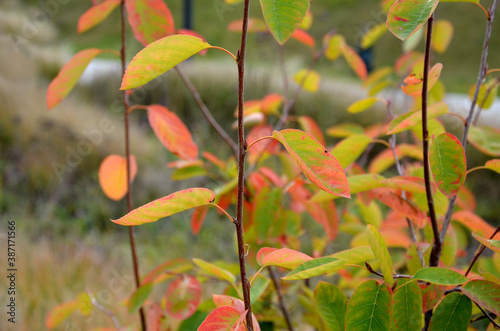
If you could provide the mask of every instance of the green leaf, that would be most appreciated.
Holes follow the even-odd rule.
[[[421,26],[427,22],[428,18],[432,15],[438,4],[439,0],[398,0],[393,5],[388,12],[387,25],[388,28],[398,39],[405,40],[418,30]]]
[[[346,261],[346,264],[354,264],[363,263],[375,259],[375,257],[371,248],[367,246],[359,246],[339,252],[330,256],[338,259],[342,259]]]
[[[351,195],[353,194],[371,190],[374,188],[382,187],[386,185],[386,178],[380,175],[376,174],[362,174],[348,177],[348,181]],[[330,200],[336,198],[335,196],[324,191],[319,191],[309,200],[312,202],[322,202]]]
[[[313,297],[314,306],[330,331],[343,331],[345,323],[345,316],[347,308],[347,298],[341,289],[335,285],[320,281],[316,286]]]
[[[265,247],[260,249],[257,255],[257,261],[262,267],[271,266],[279,266],[288,269],[293,269],[297,267],[303,263],[312,259],[311,257],[303,253],[286,248],[281,249],[277,249]]]
[[[78,33],[82,33],[88,30],[97,25],[109,16],[112,11],[120,4],[120,0],[105,0],[100,3],[93,6],[83,14],[79,18],[77,30]]]
[[[483,153],[492,156],[500,156],[500,130],[492,127],[484,126],[486,127],[471,126],[469,130],[468,141],[476,148]]]
[[[136,311],[142,306],[149,296],[153,289],[154,284],[155,283],[151,282],[142,285],[134,292],[128,302],[128,310],[129,314],[133,314]]]
[[[253,218],[257,236],[258,243],[261,243],[267,240],[271,228],[281,208],[281,204],[282,192],[281,188],[273,188],[272,190],[268,187],[263,187],[255,194],[254,211]]]
[[[469,298],[464,295],[457,292],[453,292],[443,298],[443,299],[436,308],[431,319],[429,326],[428,331],[452,331],[467,330],[472,313],[472,304]]]
[[[362,154],[363,154],[367,146],[371,143],[372,139],[364,134],[354,134],[344,139],[335,145],[335,147],[331,150],[331,154],[335,156],[339,162],[342,168],[345,168],[352,164]]]
[[[205,49],[211,48],[211,45],[199,38],[188,35],[172,35],[156,41],[148,45],[135,56],[128,66],[122,81],[121,90],[131,89],[145,84],[169,70],[190,57]]]
[[[349,301],[346,316],[346,323],[345,330],[354,331],[385,331],[390,330],[391,325],[392,307],[392,290],[385,284],[379,284],[374,280],[369,280],[358,286]]]
[[[387,248],[386,244],[384,240],[376,228],[371,225],[367,225],[367,234],[369,242],[375,257],[379,263],[386,283],[391,284],[394,282],[393,275],[392,260]]]
[[[409,280],[411,281],[399,280],[400,284],[394,293],[392,317],[393,317],[391,330],[396,331],[402,330],[407,331],[420,331],[422,327],[422,294],[419,286],[416,281]]]
[[[299,26],[306,15],[309,5],[310,0],[260,0],[261,5],[264,18],[271,33],[279,44],[283,45]]]
[[[497,240],[487,239],[483,237],[479,234],[475,232],[473,232],[472,235],[475,239],[479,241],[481,244],[494,251],[500,253],[500,240]]]
[[[327,273],[331,273],[344,268],[345,264],[345,260],[340,260],[335,258],[329,257],[321,257],[303,263],[289,273],[284,277],[281,278],[284,280],[297,280],[306,279],[322,275]]]
[[[175,32],[174,20],[171,12],[163,0],[127,0],[125,3],[129,22],[132,28],[135,38],[144,46],[145,46],[161,38],[171,35]]]
[[[269,278],[259,275],[259,276],[255,278],[251,285],[250,292],[251,304],[255,303],[267,289],[269,285],[271,280]]]
[[[443,285],[450,286],[460,285],[468,281],[468,279],[459,273],[453,270],[444,268],[434,267],[427,267],[429,268],[424,268],[417,271],[414,276],[415,279],[439,285]]]
[[[402,132],[422,123],[422,110],[414,110],[400,115],[393,120],[391,122],[389,126],[388,135]],[[432,105],[428,107],[427,112],[427,118],[431,119],[447,113],[450,111],[446,103],[441,102]]]
[[[51,109],[61,102],[69,93],[73,88],[91,60],[104,51],[102,50],[93,48],[83,50],[74,55],[71,60],[66,63],[50,84],[47,91],[47,106],[49,110]]]
[[[500,174],[500,159],[493,159],[495,160],[490,160],[485,163],[485,168],[489,169],[496,172]]]
[[[500,315],[500,285],[490,281],[482,280],[472,280],[465,284],[462,288],[462,292],[472,300],[477,303],[482,307],[492,312],[498,316]]]
[[[330,153],[315,139],[310,135],[302,131],[293,129],[287,129],[273,132],[273,138],[282,143],[287,151],[291,155],[307,178],[323,190],[334,195],[350,198],[348,183],[343,169],[335,157]]]
[[[430,166],[435,180],[440,191],[445,195],[450,198],[457,194],[465,181],[466,175],[466,159],[464,149],[459,139],[451,133],[444,133],[439,135],[433,140],[429,150]]]
[[[140,225],[146,223],[154,222],[160,219],[174,214],[183,211],[200,206],[209,204],[214,200],[215,196],[213,192],[204,188],[191,188],[173,193],[165,197],[153,201],[147,204],[133,210],[126,215],[116,220],[112,220],[112,222],[122,225],[130,226],[131,225]]]
[[[223,268],[219,267],[215,265],[202,260],[194,258],[193,261],[195,264],[203,270],[221,279],[225,280],[231,284],[234,284],[236,280],[236,277],[229,271]]]

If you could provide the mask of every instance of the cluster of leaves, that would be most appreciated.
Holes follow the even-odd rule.
[[[308,0],[260,0],[263,18],[248,19],[248,32],[270,33],[281,46],[292,38],[306,45],[313,54],[313,63],[293,76],[298,91],[316,92],[319,88],[320,74],[313,69],[320,56],[334,61],[342,57],[363,83],[370,96],[351,105],[347,110],[352,113],[367,112],[377,101],[386,107],[390,120],[365,128],[355,123],[342,123],[326,129],[327,135],[338,140],[329,148],[322,127],[308,115],[288,116],[297,95],[271,93],[258,100],[245,101],[242,120],[249,129],[245,148],[249,169],[245,174],[243,223],[248,262],[256,271],[250,281],[250,308],[244,303],[245,287],[235,274],[231,265],[212,263],[197,259],[168,261],[146,275],[128,301],[130,314],[146,305],[148,325],[151,330],[244,330],[248,327],[248,313],[256,331],[260,329],[258,322],[273,322],[278,328],[286,324],[280,313],[285,314],[289,329],[293,329],[284,302],[280,300],[281,312],[269,303],[277,298],[269,289],[272,281],[281,300],[281,286],[294,309],[301,312],[299,324],[307,323],[320,330],[420,330],[424,325],[424,314],[428,317],[427,330],[467,330],[472,317],[488,316],[494,328],[494,315],[500,316],[500,245],[494,228],[476,214],[474,194],[464,185],[469,172],[485,168],[500,173],[500,159],[491,159],[483,166],[468,170],[464,145],[468,142],[489,156],[499,157],[500,130],[490,127],[477,127],[468,119],[462,119],[469,132],[462,140],[447,131],[441,119],[445,115],[454,115],[443,101],[445,90],[439,79],[443,66],[440,62],[428,67],[429,47],[426,54],[413,51],[415,41],[405,41],[406,49],[392,67],[381,68],[369,74],[363,61],[341,35],[332,33],[323,36],[321,48],[307,31],[313,20]],[[223,180],[215,189],[192,188],[179,191],[135,209],[113,222],[128,227],[156,221],[192,208],[192,232],[198,233],[211,206],[231,222],[238,222],[228,210],[236,202],[240,171],[234,156],[224,160],[208,152],[200,153],[188,128],[174,112],[161,105],[134,105],[127,110],[146,109],[152,129],[165,148],[178,157],[170,166],[175,168],[173,178],[180,180],[196,176],[211,176]],[[135,37],[146,47],[130,62],[120,88],[126,90],[142,86],[194,55],[209,49],[221,49],[208,43],[194,32],[176,30],[168,7],[160,0],[126,0],[126,9]],[[439,0],[386,1],[380,3],[388,12],[387,23],[373,27],[363,38],[362,45],[368,49],[386,30],[403,40],[421,37],[424,26],[433,15]],[[115,201],[123,198],[137,172],[135,159],[112,155],[104,160],[99,170],[99,180],[105,194]],[[94,57],[109,50],[89,49],[76,54],[49,86],[48,104],[51,109],[68,94],[87,65]],[[480,268],[465,271],[458,258],[465,255],[469,233],[482,245],[494,251],[493,257],[480,257]],[[116,0],[103,0],[83,15],[77,27],[80,33],[103,20],[120,2]],[[483,110],[492,107],[500,79],[485,79],[471,93],[471,99]],[[47,327],[53,328],[89,300],[82,294],[77,300],[57,306],[47,318]],[[436,21],[434,38],[429,43],[436,52],[444,52],[453,35],[452,25],[446,21]],[[388,87],[408,95],[407,110],[396,117],[392,110],[393,100],[379,93]],[[312,218],[322,228],[321,235],[310,235],[313,247],[310,255],[303,253],[304,223]],[[227,284],[223,295],[213,294],[212,302],[203,302],[200,282],[220,281]],[[326,253],[328,244],[335,242],[340,233],[352,236],[350,247],[330,255]],[[167,280],[171,280],[161,305],[148,299],[155,286]],[[326,275],[335,284],[319,281],[313,291],[304,280]],[[243,20],[229,24],[230,31],[241,31]],[[386,148],[373,157],[373,144],[383,144]],[[273,269],[287,274],[276,281]],[[241,57],[223,49],[238,64]],[[431,256],[437,245],[441,250],[436,260]],[[500,70],[491,69],[485,75],[492,76]],[[476,4],[492,17],[477,1],[462,1]],[[263,268],[269,269],[270,277],[262,275]],[[284,124],[301,128],[280,128]],[[428,167],[433,177],[426,177]],[[278,118],[275,128],[270,124]]]

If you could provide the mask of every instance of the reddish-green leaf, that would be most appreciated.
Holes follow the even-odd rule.
[[[120,0],[106,0],[93,6],[82,15],[79,20],[77,29],[78,33],[82,33],[88,30],[97,25],[110,15],[109,14],[120,4]]]
[[[362,59],[355,50],[350,47],[346,44],[343,44],[341,47],[342,54],[344,58],[350,67],[356,74],[356,75],[364,81],[367,77],[367,70],[365,62]]]
[[[347,298],[341,289],[335,285],[320,281],[316,286],[313,297],[314,306],[330,331],[343,331],[345,323],[345,316],[347,308]]]
[[[156,41],[148,45],[136,55],[128,66],[122,81],[120,89],[124,90],[134,88],[145,84],[169,70],[190,57],[203,50],[210,48],[211,46],[200,38],[188,35],[172,35]]]
[[[473,234],[472,232],[473,237],[477,240],[483,245],[494,251],[498,253],[500,253],[500,240],[487,239],[474,232]],[[500,237],[500,235],[497,235],[497,237]]]
[[[468,279],[459,273],[453,270],[444,268],[434,267],[427,267],[429,268],[424,268],[417,271],[414,276],[415,279],[439,285],[443,285],[450,286],[460,285],[468,281]]]
[[[445,296],[436,308],[431,319],[428,330],[431,331],[446,331],[467,330],[472,312],[472,304],[469,298],[464,295],[457,292],[453,292]]]
[[[414,222],[420,227],[424,223],[426,216],[422,211],[407,200],[402,198],[399,194],[393,192],[393,191],[381,188],[373,191],[373,195],[382,202],[394,210],[404,215],[408,218]]]
[[[48,109],[51,109],[61,102],[69,93],[73,88],[89,63],[95,57],[104,51],[100,49],[86,49],[75,54],[71,60],[64,65],[58,74],[50,84],[47,91],[47,103]]]
[[[500,130],[495,128],[486,126],[484,127],[471,126],[469,130],[468,140],[476,148],[480,151],[488,155],[493,156],[500,156]]]
[[[132,28],[135,38],[144,46],[145,46],[161,38],[171,35],[175,32],[173,17],[169,9],[163,0],[127,0],[125,3],[129,22]]]
[[[390,288],[385,284],[379,284],[374,280],[369,280],[358,286],[349,301],[346,316],[346,321],[345,330],[354,331],[385,331],[390,330],[391,324],[393,294]]]
[[[472,300],[477,303],[482,307],[492,312],[498,316],[500,313],[500,285],[486,280],[478,280],[472,280],[470,281],[462,287],[462,292],[466,295]]]
[[[447,20],[438,20],[434,22],[432,40],[431,45],[434,50],[438,53],[442,54],[446,51],[450,43],[453,36],[454,30],[453,26],[451,22]]]
[[[466,176],[466,163],[465,152],[459,139],[451,133],[443,133],[434,138],[429,150],[430,166],[435,180],[440,191],[445,195],[450,198],[456,195],[464,183]]]
[[[333,201],[325,201],[327,202],[318,203],[310,202],[305,204],[306,209],[320,225],[324,228],[327,239],[333,241],[336,237],[338,233],[338,216],[336,206]]]
[[[289,129],[273,132],[273,137],[282,143],[288,152],[295,160],[305,175],[310,180],[320,188],[325,191],[332,194],[345,197],[350,197],[348,183],[344,171],[339,163],[334,156],[327,151],[319,142],[310,135],[299,130]]]
[[[128,302],[128,309],[129,315],[133,313],[143,306],[144,302],[146,301],[153,289],[154,282],[142,284],[138,289],[137,288],[130,298]]]
[[[262,267],[271,266],[279,266],[288,269],[293,269],[297,267],[303,263],[312,260],[312,258],[305,254],[288,248],[278,249],[266,248],[262,248],[257,255],[257,261]]]
[[[196,159],[198,155],[198,147],[193,141],[190,133],[188,129],[176,114],[165,107],[160,105],[151,105],[147,107],[148,119],[150,124],[161,143],[170,151],[181,159],[190,160]]]
[[[435,307],[439,301],[443,298],[444,294],[444,289],[445,287],[430,283],[423,283],[419,284],[422,294],[422,304],[423,302],[422,312],[425,313]]]
[[[367,234],[369,243],[375,257],[379,263],[381,269],[384,277],[385,282],[391,285],[394,281],[393,276],[392,260],[387,248],[386,244],[384,240],[376,228],[371,225],[367,225]]]
[[[326,144],[324,136],[321,129],[317,123],[314,119],[308,116],[299,116],[297,119],[298,123],[299,123],[302,130],[308,133],[314,137],[319,143],[325,146]]]
[[[219,295],[213,294],[215,295],[212,295],[213,300],[216,307],[229,306],[235,309],[239,312],[241,313],[245,312],[245,305],[243,301],[237,298],[227,295]]]
[[[193,261],[196,265],[205,271],[209,273],[214,275],[219,278],[227,281],[232,284],[234,284],[236,280],[236,277],[229,271],[223,268],[217,266],[213,264],[207,262],[200,259],[199,259],[194,258]]]
[[[75,300],[76,301],[66,302],[61,304],[55,307],[51,310],[47,316],[46,321],[46,327],[51,330],[59,325],[73,313],[78,307],[79,303]]]
[[[364,134],[354,134],[344,139],[335,145],[335,147],[331,150],[331,154],[335,156],[340,163],[341,167],[346,168],[352,164],[353,162],[357,160],[359,156],[364,153],[367,146],[371,143],[372,139]]]
[[[402,132],[411,128],[421,123],[422,119],[422,114],[421,110],[414,110],[400,115],[390,122],[388,134],[394,134]],[[441,102],[432,105],[428,107],[427,112],[427,118],[431,119],[444,114],[448,113],[449,109],[446,103]]]
[[[107,197],[113,200],[117,201],[123,198],[126,194],[128,190],[127,179],[127,163],[125,157],[113,154],[105,158],[100,165],[98,174],[100,186]],[[133,181],[137,173],[137,164],[134,156],[130,154],[130,182]]]
[[[192,188],[173,193],[165,197],[161,198],[135,209],[119,219],[115,220],[111,220],[115,223],[128,226],[133,225],[140,225],[146,223],[154,222],[162,218],[172,215],[176,213],[210,203],[214,200],[215,196],[213,192],[204,188]]]
[[[423,76],[422,72],[417,74],[412,74],[404,79],[404,85],[401,86],[403,93],[413,96],[420,96],[422,92],[423,80]],[[430,69],[429,73],[428,88],[428,92],[432,89],[436,83],[441,73],[443,66],[441,63],[437,63]]]
[[[242,314],[234,308],[229,306],[223,306],[217,308],[210,313],[198,328],[198,331],[242,331],[246,329],[244,325],[240,325],[237,330],[235,328],[239,321]]]
[[[418,30],[423,24],[427,22],[428,18],[432,15],[438,4],[439,0],[397,0],[389,10],[387,21],[387,27],[396,37],[402,40],[405,40]]]
[[[420,331],[422,328],[422,295],[418,282],[410,280],[411,281],[400,280],[397,288],[394,294],[393,309],[392,315],[393,317],[391,330],[398,331]]]
[[[299,26],[306,15],[309,5],[310,0],[290,0],[286,1],[272,0],[260,0],[261,5],[264,18],[273,36],[280,45],[284,44]]]
[[[165,308],[169,316],[179,320],[183,320],[191,316],[196,311],[202,296],[200,284],[196,278],[192,276],[187,276],[177,279],[169,284],[166,294]]]
[[[307,69],[303,69],[299,71],[294,75],[294,81],[302,87],[305,91],[310,92],[317,92],[319,89],[321,78],[318,72],[311,70]]]
[[[495,228],[478,216],[469,210],[463,210],[453,213],[451,219],[458,222],[467,228],[472,232],[477,232],[482,236],[486,238],[491,236],[495,230]]]
[[[346,263],[345,260],[340,260],[335,258],[329,257],[322,257],[310,260],[303,263],[294,269],[290,272],[284,277],[281,279],[288,280],[299,280],[306,279],[334,272],[340,270],[344,268]]]

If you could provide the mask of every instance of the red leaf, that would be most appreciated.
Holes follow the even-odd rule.
[[[92,48],[94,49],[86,49],[75,54],[71,60],[65,64],[58,74],[50,84],[47,91],[47,103],[48,109],[51,109],[61,102],[69,93],[73,88],[85,69],[92,59],[103,52],[103,50]]]
[[[163,0],[127,0],[125,3],[129,21],[136,39],[145,46],[158,39],[174,34],[175,30],[173,17],[169,9]]]
[[[199,232],[206,217],[209,207],[210,206],[202,206],[195,208],[195,209],[192,215],[191,222],[191,228],[194,235],[197,235]]]
[[[423,74],[412,74],[404,79],[405,84],[401,87],[404,93],[413,96],[420,96],[422,92],[423,80]],[[432,67],[429,72],[428,91],[432,89],[439,77],[443,66],[441,63],[438,63]]]
[[[117,201],[121,199],[126,195],[128,188],[126,174],[127,170],[126,159],[121,156],[112,154],[104,159],[99,168],[99,182],[102,189],[106,196],[111,199]],[[134,156],[130,154],[130,182],[132,182],[137,174],[137,164]]]
[[[165,307],[168,314],[172,317],[179,320],[183,320],[191,316],[196,311],[201,299],[201,288],[200,284],[196,278],[192,276],[188,276],[179,278],[171,283],[167,289]]]
[[[190,132],[176,114],[165,107],[160,105],[151,105],[147,107],[148,113],[148,120],[156,135],[162,144],[170,151],[181,159],[190,160],[196,159],[198,155],[198,147],[193,141]]]
[[[246,311],[245,308],[244,302],[242,300],[226,295],[218,295],[214,294],[213,296],[213,300],[216,307],[229,306],[235,309],[241,314],[242,314]]]
[[[95,5],[85,12],[80,18],[78,22],[78,26],[77,31],[78,33],[82,33],[90,29],[98,24],[108,17],[111,12],[120,4],[120,0],[106,0],[96,5]]]
[[[248,158],[250,163],[252,164],[258,161],[262,157],[264,152],[271,154],[277,153],[279,149],[279,144],[276,140],[272,139],[265,139],[253,145],[248,150]],[[250,130],[247,137],[247,144],[249,145],[258,139],[267,136],[271,136],[273,130],[271,125],[265,124],[259,124]]]

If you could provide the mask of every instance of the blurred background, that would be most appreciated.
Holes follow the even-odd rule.
[[[0,217],[2,221],[0,241],[4,247],[7,220],[16,221],[18,320],[15,330],[43,330],[48,310],[63,302],[72,299],[89,287],[104,305],[120,305],[130,295],[133,284],[127,230],[108,221],[122,216],[126,210],[125,201],[114,202],[105,197],[99,186],[97,173],[100,162],[109,154],[124,154],[119,62],[108,56],[101,56],[92,62],[75,88],[61,104],[48,112],[46,105],[46,92],[48,85],[62,67],[77,51],[92,47],[120,50],[120,17],[117,9],[100,25],[80,35],[76,31],[78,19],[93,3],[89,0],[1,0],[0,5]],[[233,227],[211,211],[198,237],[191,234],[190,212],[135,229],[142,274],[170,258],[181,257],[236,262],[233,246]],[[465,94],[476,80],[486,23],[483,11],[470,4],[444,3],[438,7],[437,18],[451,20],[456,30],[447,53],[434,55],[433,61],[445,63],[442,78],[447,92]],[[322,59],[316,68],[322,75],[321,90],[313,95],[302,92],[293,111],[297,114],[306,114],[316,119],[324,128],[346,121],[370,124],[385,115],[375,112],[357,116],[346,112],[347,106],[366,95],[359,80],[342,60],[332,63]],[[133,204],[137,206],[186,187],[216,185],[202,178],[180,182],[171,180],[172,170],[165,165],[177,159],[163,148],[150,129],[144,111],[131,114],[131,149],[138,162],[138,175],[134,181]],[[182,66],[221,125],[232,133],[233,113],[236,106],[237,67],[220,52],[211,49],[205,57],[196,56]],[[161,84],[150,84],[136,92],[131,101],[136,104],[160,103],[175,111],[189,127],[200,150],[207,150],[225,160],[231,153],[207,124],[185,86],[175,73],[164,74]],[[314,21],[309,32],[319,45],[325,34],[334,29],[343,36],[355,48],[366,28],[386,20],[378,0],[313,0],[311,5]],[[282,91],[277,46],[269,34],[251,34],[249,38],[246,99],[258,99],[269,93]],[[229,23],[241,17],[242,5],[226,5],[223,0],[192,0],[191,28],[203,35],[210,44],[220,46],[236,53],[240,36],[227,30]],[[477,195],[479,215],[486,219],[496,219],[499,213],[500,192],[491,183],[491,173],[470,176],[467,183]],[[401,42],[387,32],[372,49],[373,67],[391,66],[401,53]],[[305,46],[291,39],[285,46],[286,66],[289,75],[309,65],[313,53]],[[96,315],[93,320],[75,315],[71,321],[76,329],[86,330],[94,326],[113,326],[107,316]],[[500,24],[495,22],[489,58],[490,68],[500,67]],[[186,23],[184,0],[166,0],[179,29]],[[112,128],[99,143],[88,144],[88,133],[109,120],[113,122]],[[127,55],[129,60],[142,48],[129,29]],[[484,157],[471,148],[469,164],[484,164]],[[251,16],[261,18],[260,7],[254,0]],[[13,329],[3,317],[0,321],[0,330]],[[92,147],[83,154],[78,152],[84,144]],[[2,289],[0,302],[4,302],[5,294]],[[423,40],[415,48],[423,50]],[[2,267],[7,257],[2,253]],[[486,9],[492,1],[484,1]]]

